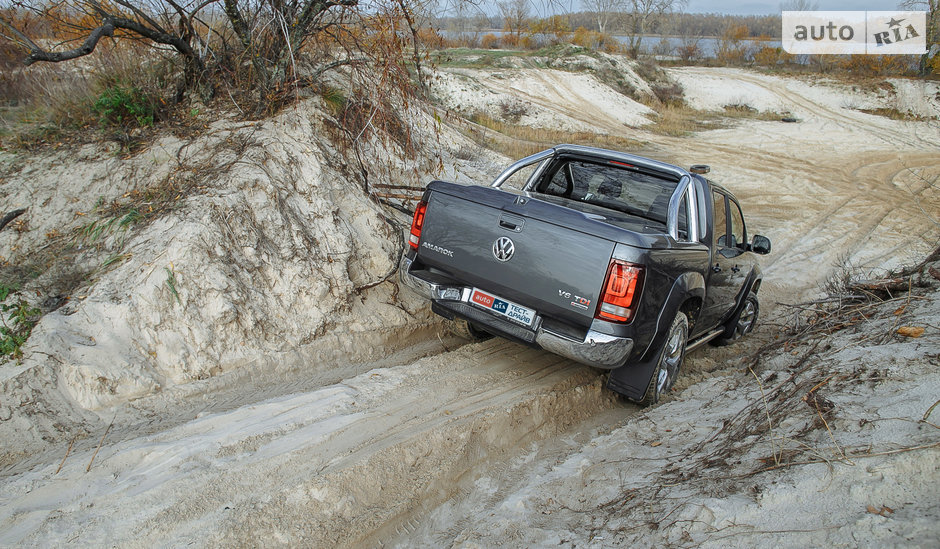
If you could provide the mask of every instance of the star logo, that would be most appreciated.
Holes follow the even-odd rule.
[[[906,19],[897,20],[892,17],[892,18],[888,23],[889,28],[891,28],[900,27],[901,23]]]

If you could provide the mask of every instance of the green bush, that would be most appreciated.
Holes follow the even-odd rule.
[[[93,106],[94,112],[98,114],[100,122],[104,125],[114,125],[129,126],[135,124],[140,127],[153,126],[155,111],[153,101],[139,87],[127,87],[115,85],[105,89],[95,102]]]
[[[14,304],[4,303],[10,294],[14,292],[15,288],[0,284],[0,328],[0,358],[19,358],[22,354],[21,347],[27,340],[40,315],[40,310],[31,306],[26,302],[22,300]]]

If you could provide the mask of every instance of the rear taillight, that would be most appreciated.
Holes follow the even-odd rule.
[[[632,320],[639,298],[643,277],[643,267],[618,260],[612,260],[604,283],[601,303],[597,313],[598,318],[611,321],[625,323]]]
[[[411,248],[416,249],[418,248],[425,217],[426,210],[428,205],[426,201],[421,201],[416,207],[411,228],[409,240],[409,244]]]

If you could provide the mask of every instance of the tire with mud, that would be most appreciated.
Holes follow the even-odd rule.
[[[714,344],[719,346],[731,344],[752,331],[756,324],[759,312],[759,302],[757,296],[754,292],[749,292],[744,303],[737,313],[725,324],[725,332],[720,336],[713,340]]]
[[[671,389],[681,368],[684,358],[688,338],[689,324],[686,313],[678,312],[668,331],[665,343],[661,351],[644,397],[637,402],[642,406],[652,405],[659,401],[662,394]]]
[[[477,327],[473,324],[466,320],[457,318],[450,322],[448,328],[456,336],[472,341],[480,341],[488,339],[494,336]]]

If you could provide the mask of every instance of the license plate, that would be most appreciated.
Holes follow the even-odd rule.
[[[471,302],[476,305],[493,311],[501,315],[527,326],[531,326],[534,321],[536,313],[534,310],[524,307],[478,289],[474,288],[471,297]]]

